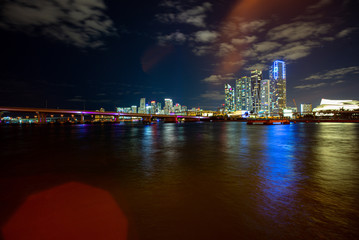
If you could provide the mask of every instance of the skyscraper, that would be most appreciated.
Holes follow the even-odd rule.
[[[271,111],[271,81],[267,79],[261,81],[260,93],[261,109],[261,113],[262,113],[267,116],[270,115]]]
[[[236,80],[236,100],[235,98],[236,104],[236,110],[249,111],[253,110],[252,109],[252,103],[251,84],[251,79],[248,77],[245,76]]]
[[[140,106],[138,110],[138,113],[146,113],[146,98],[141,98],[140,101]]]
[[[165,101],[164,112],[165,114],[169,114],[173,112],[173,103],[172,99],[166,98]]]
[[[235,111],[234,102],[235,104],[235,97],[234,90],[229,84],[225,84],[225,111],[228,112]]]
[[[272,111],[274,115],[279,115],[283,114],[283,111],[286,107],[286,68],[285,63],[286,62],[277,60],[273,62],[273,64],[270,69],[270,79],[272,82],[272,97],[273,109]]]
[[[151,105],[150,112],[151,114],[155,114],[156,112],[156,101],[151,101]]]
[[[262,71],[258,70],[255,70],[251,71],[251,83],[252,101],[253,106],[252,110],[255,114],[259,113],[261,107],[260,102],[260,91],[262,76]]]
[[[131,106],[132,113],[137,113],[137,107],[138,106],[135,105]]]

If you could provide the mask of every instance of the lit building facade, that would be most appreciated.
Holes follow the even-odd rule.
[[[286,65],[284,61],[281,61],[278,60],[274,61],[270,69],[270,79],[272,82],[272,99],[273,107],[272,111],[274,115],[279,115],[283,114],[283,111],[286,107]]]
[[[156,112],[156,101],[151,101],[151,105],[149,106],[151,106],[150,110],[150,114],[155,114]]]
[[[140,101],[140,106],[138,110],[138,113],[146,113],[146,98],[141,98]]]
[[[252,106],[253,104],[252,110],[255,114],[259,113],[260,109],[261,109],[260,98],[260,90],[262,78],[262,71],[258,70],[255,70],[251,71],[251,84],[252,102]]]
[[[355,110],[359,109],[359,101],[355,100],[336,100],[322,99],[320,105],[313,109],[313,112],[322,111],[345,110]]]
[[[251,80],[249,77],[245,76],[236,80],[236,92],[235,105],[236,111],[241,111],[239,110],[246,111],[251,111],[252,109],[252,103],[251,84]]]
[[[181,105],[178,103],[176,103],[174,107],[174,112],[176,113],[180,113],[182,110]]]
[[[271,114],[271,81],[268,79],[261,81],[260,94],[261,110],[260,113],[267,116]]]
[[[132,105],[131,107],[132,111],[132,113],[137,113],[137,106],[136,105]]]
[[[234,89],[229,84],[225,84],[225,110],[226,112],[230,112],[235,111],[235,107],[234,105],[235,101],[234,101],[235,96],[234,92],[235,93]]]
[[[165,114],[169,114],[173,112],[173,103],[172,99],[166,98],[165,101],[164,112]]]
[[[312,104],[301,104],[301,114],[306,113],[311,113],[312,111]]]

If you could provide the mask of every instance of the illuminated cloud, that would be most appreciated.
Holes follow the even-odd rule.
[[[212,75],[202,80],[204,82],[209,83],[215,85],[219,85],[224,84],[224,83],[235,79],[235,77],[233,73],[227,73],[229,74],[219,75],[221,74],[216,75]]]
[[[295,42],[284,45],[279,49],[270,53],[263,55],[259,56],[260,60],[269,61],[280,58],[282,59],[291,60],[296,60],[307,56],[310,55],[312,48],[316,47],[318,44],[317,42],[307,41],[305,42]]]
[[[245,33],[252,32],[260,32],[264,30],[264,28],[263,28],[267,23],[266,21],[262,20],[255,20],[253,21],[247,22],[243,22],[239,23],[239,29],[240,31]]]
[[[264,64],[257,63],[259,64],[255,64],[245,68],[245,70],[249,71],[254,70],[262,70],[262,71],[267,69],[268,67],[268,65]]]
[[[232,45],[228,43],[222,43],[219,45],[219,49],[217,55],[220,56],[226,56],[227,54],[231,54],[236,51],[236,48]]]
[[[157,37],[157,39],[160,45],[166,45],[166,43],[170,42],[174,43],[183,44],[187,39],[186,35],[180,32],[176,32],[166,35],[161,35]]]
[[[9,30],[20,31],[35,35],[39,34],[82,48],[97,48],[104,45],[102,38],[106,36],[116,35],[116,30],[112,21],[105,12],[107,8],[103,0],[92,0],[72,1],[52,0],[54,1],[38,0],[29,1],[23,0],[6,0],[2,7],[2,14],[3,22],[0,26]]]
[[[310,76],[304,79],[305,80],[319,80],[338,79],[343,78],[348,74],[359,74],[359,66],[353,66],[351,67],[341,68],[328,71],[324,73],[318,73]]]
[[[282,45],[276,42],[266,41],[259,43],[254,45],[254,49],[258,52],[267,52],[275,49],[281,46]]]
[[[223,100],[225,98],[224,91],[207,91],[199,96],[201,97],[201,98],[213,100]]]
[[[194,33],[194,41],[202,43],[207,43],[215,41],[218,37],[219,35],[220,34],[214,31],[204,30],[202,31],[198,31]]]
[[[299,89],[309,89],[316,88],[326,85],[326,83],[318,83],[316,84],[299,85],[294,87],[294,88]]]
[[[319,24],[315,22],[304,22],[298,21],[300,22],[295,22],[287,24],[284,24],[274,28],[268,31],[268,39],[273,40],[283,40],[291,42],[306,39],[315,38],[323,35],[328,33],[329,32],[331,28],[329,24]]]
[[[255,36],[246,36],[242,38],[235,38],[231,40],[231,43],[234,45],[239,45],[248,44],[256,41],[257,39],[257,37]]]
[[[184,10],[182,5],[178,2],[174,1],[165,1],[160,4],[160,6],[161,6],[174,9],[175,13],[161,13],[156,15],[156,19],[161,22],[164,23],[179,23],[193,25],[197,27],[205,27],[206,25],[204,20],[205,20],[207,12],[212,9],[212,4],[208,2],[205,2],[201,5],[197,6]]]
[[[212,46],[208,46],[204,45],[205,46],[194,46],[192,50],[193,53],[197,56],[201,56],[206,55],[212,52],[213,52],[214,48]]]
[[[306,9],[311,10],[313,10],[323,8],[325,6],[330,4],[331,2],[332,4],[332,0],[319,0],[316,4],[312,5],[311,5]]]
[[[357,29],[358,28],[350,27],[352,28],[347,28],[339,32],[336,36],[338,38],[342,38],[347,36],[351,33]]]

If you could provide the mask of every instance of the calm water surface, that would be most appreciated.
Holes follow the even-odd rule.
[[[359,124],[345,123],[300,124],[267,126],[251,126],[238,122],[215,123],[155,124],[150,126],[135,124],[47,126],[0,126],[0,222],[2,227],[29,195],[69,182],[79,182],[109,191],[129,220],[129,239],[339,239],[359,239]]]

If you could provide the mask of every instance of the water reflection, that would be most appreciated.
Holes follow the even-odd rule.
[[[271,217],[275,221],[281,224],[285,224],[289,215],[292,214],[296,206],[295,197],[297,189],[297,184],[301,177],[296,173],[295,168],[296,156],[294,155],[294,151],[296,144],[296,137],[291,125],[281,125],[279,126],[270,126],[266,129],[267,135],[261,139],[265,147],[262,165],[259,175],[261,176],[262,182],[261,182],[264,200],[261,207],[264,211],[264,213]]]
[[[312,201],[316,207],[309,210],[314,214],[313,223],[324,228],[336,223],[341,231],[347,235],[352,233],[355,224],[355,220],[347,216],[359,216],[359,212],[357,207],[358,195],[358,173],[359,169],[358,154],[358,125],[350,123],[343,124],[329,123],[322,123],[317,126],[315,136],[316,144],[313,148],[313,152],[316,160],[315,164],[316,170],[312,178],[315,191],[312,191]],[[338,232],[330,232],[334,238],[338,236]]]

